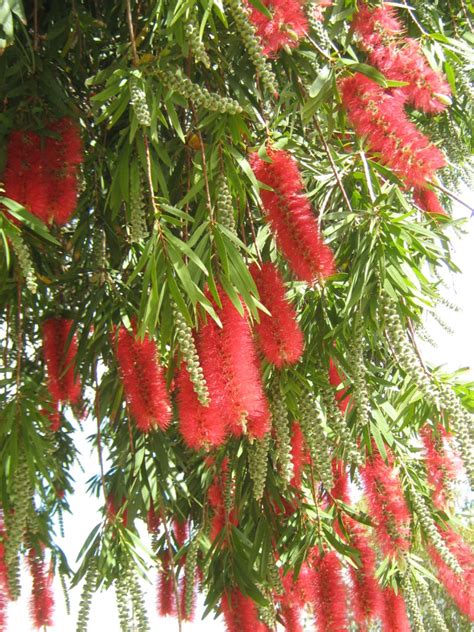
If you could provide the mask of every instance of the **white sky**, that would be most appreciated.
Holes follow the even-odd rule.
[[[474,305],[472,275],[474,268],[474,217],[467,225],[468,233],[460,238],[453,238],[453,247],[455,251],[455,261],[464,273],[446,278],[451,289],[446,290],[446,298],[455,303],[462,309],[459,313],[440,306],[438,313],[455,331],[451,336],[432,319],[427,319],[427,327],[437,343],[437,349],[421,342],[424,357],[434,364],[445,363],[450,369],[471,366],[470,377],[474,378],[472,369],[473,349]],[[77,555],[85,538],[100,519],[97,512],[99,504],[97,500],[86,495],[86,481],[99,470],[97,460],[85,438],[95,430],[86,423],[83,433],[76,432],[75,440],[82,455],[81,461],[84,468],[84,474],[77,465],[72,472],[76,483],[76,494],[71,500],[72,515],[64,515],[66,538],[59,543],[66,553],[74,569]],[[94,595],[88,632],[121,632],[118,623],[114,591]],[[8,632],[33,632],[29,617],[29,605],[30,583],[28,573],[23,572],[22,595],[19,601],[8,606]],[[58,582],[55,588],[56,603],[54,619],[55,625],[48,629],[55,632],[75,632],[77,611],[81,588],[71,591],[72,616],[66,614],[61,588]],[[151,630],[166,632],[177,631],[177,623],[172,619],[161,619],[156,615],[155,598],[155,583],[146,587],[146,598]],[[192,624],[184,624],[184,632],[220,632],[225,629],[221,620],[214,621],[210,615],[205,621]],[[465,217],[470,214],[464,207],[458,207],[454,213],[456,217]],[[152,574],[153,583],[156,577]]]

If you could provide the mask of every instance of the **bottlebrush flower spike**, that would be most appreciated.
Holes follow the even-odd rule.
[[[342,567],[335,551],[331,551],[321,556],[317,562],[314,575],[314,600],[313,604],[316,615],[316,628],[319,632],[340,631],[346,630],[348,625],[346,603],[346,590],[342,575]]]
[[[344,462],[333,458],[332,464],[332,468],[334,484],[331,492],[331,496],[336,499],[340,500],[348,505],[350,501],[349,488],[349,481],[348,476]]]
[[[293,476],[290,482],[292,486],[299,488],[301,487],[302,477],[302,472],[305,465],[308,464],[310,460],[308,451],[306,447],[304,437],[299,422],[294,421],[291,427],[291,458],[293,466]]]
[[[385,463],[374,444],[372,456],[368,458],[364,467],[360,468],[360,472],[367,496],[370,513],[375,522],[375,533],[380,546],[385,555],[395,556],[409,549],[409,533],[410,514],[403,493],[398,475],[393,466],[393,457],[388,452],[389,464]]]
[[[393,589],[388,587],[382,591],[383,600],[383,604],[381,613],[382,627],[383,632],[410,632],[411,629],[406,610],[405,601],[400,593],[395,593]]]
[[[141,340],[121,325],[118,332],[116,356],[120,367],[120,371],[126,399],[130,407],[131,413],[135,420],[138,429],[144,432],[148,432],[157,426],[163,430],[167,428],[171,418],[171,407],[163,369],[160,365],[158,351],[155,341],[147,335]]]
[[[240,436],[244,431],[251,436],[261,438],[268,432],[270,425],[270,416],[267,401],[264,392],[251,330],[246,314],[242,316],[234,306],[225,292],[219,287],[219,291],[222,307],[215,307],[222,324],[222,329],[210,317],[198,332],[198,350],[203,370],[208,386],[212,405],[219,406],[222,420],[233,434]]]
[[[340,83],[342,99],[350,120],[358,135],[367,137],[367,143],[371,150],[380,154],[380,161],[392,169],[403,181],[407,187],[425,187],[426,183],[434,176],[436,170],[446,165],[441,153],[416,127],[408,118],[404,109],[405,97],[400,91],[387,91],[375,82],[358,72],[354,76],[346,78]]]
[[[77,344],[76,334],[71,335],[71,331],[74,321],[63,318],[50,318],[43,323],[43,351],[48,377],[48,389],[55,406],[61,402],[75,404],[79,398],[81,390],[79,378],[74,375],[76,366]]]
[[[221,604],[227,631],[228,632],[264,632],[264,625],[259,619],[255,604],[250,597],[244,596],[237,587],[224,593]]]
[[[450,528],[444,530],[438,527],[439,533],[450,551],[456,558],[463,571],[462,575],[457,575],[453,571],[443,560],[434,546],[430,546],[428,550],[431,558],[437,570],[438,578],[445,588],[446,591],[456,604],[460,611],[472,621],[474,621],[474,555],[471,549],[464,541],[460,535],[455,532]]]
[[[425,461],[428,481],[433,489],[432,497],[435,506],[441,510],[445,510],[448,500],[448,489],[450,484],[456,479],[459,467],[459,460],[453,452],[450,443],[451,436],[446,431],[443,426],[438,425],[436,430],[437,438],[433,430],[427,423],[420,431],[425,450]]]
[[[153,502],[151,500],[150,505],[147,514],[147,526],[149,534],[157,533],[161,523],[161,518],[158,512],[156,512]]]
[[[186,521],[175,519],[173,521],[173,529],[176,541],[179,548],[183,547],[188,537],[188,526]]]
[[[361,630],[366,629],[366,623],[380,616],[383,602],[381,589],[375,576],[376,568],[376,557],[374,549],[366,536],[362,527],[355,520],[350,519],[348,524],[350,536],[350,545],[357,550],[359,554],[360,564],[357,569],[350,565],[349,569],[351,580],[351,602],[355,621]]]
[[[38,629],[53,625],[52,619],[54,604],[54,598],[52,590],[52,575],[44,568],[44,560],[37,555],[35,551],[31,549],[28,554],[28,558],[32,579],[31,614],[34,625]]]
[[[158,588],[157,592],[158,600],[158,612],[160,616],[176,616],[177,612],[174,588],[174,580],[170,560],[170,553],[168,550],[164,552],[162,559],[162,566],[158,575]]]
[[[297,163],[287,151],[266,149],[272,163],[265,162],[256,154],[251,155],[251,165],[257,179],[268,186],[272,187],[273,191],[261,189],[260,194],[265,211],[271,227],[276,237],[277,245],[287,260],[293,272],[298,279],[311,283],[331,275],[335,270],[334,258],[330,248],[322,241],[318,223],[304,190]]]
[[[343,378],[337,368],[332,359],[330,359],[329,370],[329,381],[331,385],[337,388],[335,395],[340,410],[344,413],[351,402],[350,396],[346,395],[346,389],[338,389],[339,385],[343,383]]]
[[[415,204],[425,212],[447,216],[446,212],[442,206],[436,194],[431,190],[427,188],[415,188],[413,197]]]
[[[262,4],[271,12],[272,16],[271,18],[260,11],[250,3],[247,3],[250,11],[249,18],[255,27],[257,34],[261,41],[264,54],[270,56],[275,55],[279,50],[285,46],[294,47],[298,45],[298,40],[302,38],[307,32],[308,28],[308,24],[301,0],[262,0]]]
[[[195,581],[193,577],[193,584],[192,597],[189,614],[186,614],[186,596],[188,592],[187,581],[186,576],[183,576],[180,581],[180,613],[183,621],[193,622],[195,617],[196,605],[196,596]]]
[[[352,22],[352,27],[354,31],[358,36],[360,40],[361,46],[366,52],[371,52],[375,49],[392,44],[398,39],[403,32],[403,28],[394,8],[384,3],[380,6],[373,8],[362,2]]]
[[[302,357],[304,345],[304,338],[296,320],[296,312],[286,298],[283,281],[276,267],[271,263],[262,263],[260,269],[257,264],[250,265],[250,272],[254,280],[259,293],[261,303],[267,308],[271,315],[260,312],[260,322],[255,325],[255,329],[260,347],[266,359],[278,368],[296,363]]]
[[[213,391],[213,396],[208,406],[204,406],[200,403],[187,369],[186,363],[183,361],[177,377],[177,397],[180,432],[185,442],[190,448],[198,450],[202,448],[207,449],[211,447],[220,445],[224,442],[226,435],[226,427],[220,406],[225,385],[221,375],[214,375],[215,379],[208,389]],[[206,384],[209,381],[206,376]]]
[[[301,615],[300,608],[296,606],[291,606],[284,604],[282,604],[281,610],[284,628],[286,632],[303,632],[303,628],[301,620]]]

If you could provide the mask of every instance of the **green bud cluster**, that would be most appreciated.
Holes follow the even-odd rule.
[[[202,368],[199,361],[199,358],[191,329],[184,317],[175,304],[173,304],[173,313],[176,326],[176,331],[179,347],[186,365],[188,374],[193,385],[194,390],[200,403],[204,406],[208,406],[210,402],[210,396]]]
[[[275,436],[275,461],[285,485],[290,482],[293,476],[293,465],[291,455],[291,436],[287,410],[281,393],[279,384],[275,383],[272,388],[270,405],[272,418],[272,424]]]
[[[322,21],[314,18],[314,7],[315,3],[313,2],[308,5],[308,15],[311,28],[314,30],[318,43],[322,49],[326,51],[330,49],[331,43],[326,29]]]
[[[92,598],[97,586],[98,572],[96,559],[92,559],[89,564],[85,577],[79,606],[78,619],[77,621],[76,632],[87,632],[88,625],[89,621]]]
[[[233,508],[234,504],[234,485],[232,471],[229,467],[225,473],[223,484],[223,494],[225,514],[227,516],[229,516]]]
[[[197,560],[199,548],[199,534],[196,534],[190,544],[186,555],[185,568],[185,578],[184,613],[181,613],[189,620],[192,610],[194,595],[195,578],[197,566]]]
[[[151,123],[151,118],[149,109],[146,98],[146,94],[144,90],[140,85],[136,77],[131,77],[129,82],[130,96],[130,101],[131,103],[139,124],[145,127],[149,127]]]
[[[63,592],[65,607],[67,615],[71,615],[71,607],[70,602],[69,591],[66,582],[66,577],[63,571],[62,571],[60,567],[58,571],[62,590]]]
[[[437,303],[443,305],[449,309],[455,312],[457,312],[461,311],[459,306],[450,301],[446,298],[443,296],[439,296],[436,300]]]
[[[233,200],[225,177],[222,173],[218,178],[218,186],[217,205],[218,221],[226,228],[233,233],[236,234],[236,226],[234,216]]]
[[[423,323],[419,323],[416,328],[416,332],[420,339],[427,343],[434,348],[438,346],[436,342],[432,337],[426,328]]]
[[[260,42],[253,25],[250,21],[248,11],[240,0],[226,0],[227,5],[235,22],[236,28],[240,35],[244,45],[251,60],[264,87],[272,94],[277,93],[277,85],[276,78],[267,61]]]
[[[268,579],[275,593],[280,595],[284,594],[284,589],[281,578],[280,571],[274,558],[271,554],[268,558],[267,571]]]
[[[342,446],[346,453],[347,461],[356,465],[361,465],[363,461],[362,456],[355,443],[352,439],[350,431],[343,414],[337,404],[334,388],[329,382],[327,372],[323,370],[318,373],[319,378],[322,383],[321,392],[321,398],[325,408],[328,426],[332,429],[336,439],[340,441]]]
[[[30,292],[34,294],[37,290],[37,282],[33,263],[30,251],[23,239],[21,233],[15,231],[10,234],[10,239],[22,273],[25,279],[26,285]]]
[[[130,196],[129,200],[130,212],[130,238],[132,243],[137,243],[147,239],[149,235],[146,219],[145,202],[142,186],[141,178],[130,180]]]
[[[128,591],[129,589],[127,577],[124,573],[120,573],[118,577],[114,581],[117,608],[119,621],[121,632],[130,632],[131,613],[129,607],[129,596]]]
[[[396,354],[400,365],[412,379],[427,400],[439,410],[444,412],[448,415],[454,430],[455,437],[470,483],[474,488],[474,462],[473,443],[469,432],[472,425],[471,415],[462,407],[449,385],[443,383],[435,384],[420,362],[412,346],[408,340],[397,311],[388,298],[383,300],[383,311],[385,319],[387,336]]]
[[[128,585],[131,598],[133,612],[137,622],[137,629],[141,632],[146,632],[150,629],[148,619],[143,593],[136,575],[133,571],[131,567],[128,567],[125,574],[125,579]]]
[[[254,440],[253,443],[248,445],[248,461],[249,473],[253,483],[253,493],[255,500],[260,501],[263,496],[267,474],[269,448],[270,446],[270,433],[267,433],[263,438]]]
[[[277,621],[276,620],[276,614],[275,607],[271,595],[269,595],[269,601],[270,605],[265,607],[263,606],[258,606],[258,610],[259,618],[266,625],[269,630],[275,630]]]
[[[413,506],[416,513],[425,532],[431,541],[434,547],[444,561],[456,574],[461,575],[463,571],[456,558],[447,547],[440,534],[433,519],[430,511],[422,495],[412,486],[410,488],[410,494]]]
[[[350,347],[350,351],[352,363],[352,368],[353,390],[352,397],[355,405],[357,416],[357,420],[360,426],[365,426],[369,424],[370,402],[367,385],[365,378],[365,370],[363,346],[363,329],[360,320],[355,327],[353,341]]]
[[[454,334],[454,330],[438,315],[436,311],[430,311],[431,316],[447,333],[451,335]]]
[[[324,429],[322,414],[313,398],[309,394],[303,400],[300,406],[300,426],[313,463],[326,490],[331,490],[334,484],[331,462],[331,456],[328,441]]]
[[[430,592],[424,582],[420,581],[417,584],[417,589],[422,596],[424,604],[426,605],[426,609],[431,621],[436,629],[440,632],[449,632],[448,628],[435,602],[432,597]]]
[[[402,586],[406,599],[411,619],[413,632],[425,632],[425,629],[421,612],[418,601],[409,578],[405,575],[402,580]]]
[[[228,97],[223,97],[215,93],[212,93],[204,87],[192,82],[188,77],[182,76],[178,71],[174,72],[161,70],[157,74],[167,87],[184,97],[191,100],[199,106],[212,111],[223,113],[235,114],[243,111],[239,103],[235,100]]]
[[[190,49],[196,62],[202,63],[206,68],[210,68],[210,60],[203,43],[199,35],[199,29],[194,12],[190,17],[185,25],[185,35]]]
[[[16,600],[20,595],[21,590],[20,581],[20,562],[19,557],[21,546],[25,540],[29,526],[36,530],[36,513],[34,509],[34,491],[32,486],[27,462],[25,457],[22,453],[19,457],[17,467],[13,474],[12,487],[13,510],[5,514],[5,524],[7,537],[4,542],[5,552],[5,562],[7,569],[8,586],[12,600]]]
[[[454,64],[456,71],[456,82],[461,89],[468,97],[471,102],[474,101],[474,88],[473,83],[470,78],[468,73],[465,68],[463,64],[459,62],[455,62]]]

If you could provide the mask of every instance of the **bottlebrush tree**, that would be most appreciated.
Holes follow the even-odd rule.
[[[158,613],[176,617],[178,629],[196,614],[196,593],[204,594],[205,614],[220,613],[227,631],[303,630],[305,609],[315,631],[381,628],[385,631],[467,629],[473,616],[473,554],[467,536],[468,519],[456,497],[456,481],[474,483],[473,391],[464,380],[424,361],[417,346],[425,313],[446,302],[443,275],[458,268],[451,257],[449,236],[461,223],[452,218],[452,205],[472,175],[472,5],[464,0],[384,3],[349,0],[123,0],[119,2],[11,0],[0,10],[0,234],[1,413],[0,418],[0,629],[6,629],[7,603],[20,595],[19,563],[24,557],[33,576],[32,625],[44,627],[53,621],[53,576],[59,574],[67,590],[83,583],[77,630],[87,630],[91,594],[114,585],[122,630],[149,628],[141,590],[143,578],[156,585]],[[70,565],[58,545],[61,519],[74,493],[75,438],[81,427],[90,431],[99,466],[89,491],[103,498],[103,518],[86,539],[77,568]],[[140,523],[146,523],[151,541],[140,547]]]

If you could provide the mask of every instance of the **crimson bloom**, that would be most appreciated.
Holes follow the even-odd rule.
[[[255,330],[260,347],[266,359],[278,368],[294,364],[302,357],[304,345],[304,338],[296,320],[296,312],[286,298],[283,281],[276,267],[272,263],[268,262],[262,264],[260,268],[255,264],[251,264],[250,271],[259,293],[261,303],[267,308],[271,315],[260,312],[260,322],[255,325]]]
[[[31,614],[34,626],[38,629],[50,626],[53,624],[52,618],[54,605],[54,598],[52,588],[52,581],[53,577],[51,573],[45,569],[44,560],[32,549],[28,553],[28,558],[32,579],[31,610]]]
[[[225,592],[222,598],[221,606],[224,617],[227,632],[264,632],[264,624],[259,620],[256,606],[252,599],[242,594],[238,588],[234,588]]]
[[[323,632],[335,631],[340,632],[347,629],[348,622],[347,618],[346,597],[346,590],[342,575],[342,567],[338,557],[335,551],[330,551],[320,556],[317,563],[314,574],[314,590],[313,603],[316,616],[316,630]]]
[[[117,348],[116,354],[119,365],[125,396],[138,429],[144,432],[148,432],[156,427],[166,430],[171,418],[171,407],[163,369],[159,363],[159,355],[155,341],[147,335],[141,340],[122,326],[118,330]]]
[[[298,45],[298,40],[302,38],[307,32],[308,28],[308,23],[303,7],[304,2],[300,0],[262,0],[262,4],[271,12],[270,18],[253,5],[247,2],[250,11],[249,18],[256,28],[256,32],[261,41],[264,55],[273,56],[284,46],[294,47]]]
[[[55,406],[61,402],[75,404],[80,397],[81,387],[79,378],[75,376],[77,348],[77,339],[75,333],[71,335],[73,321],[65,318],[49,318],[43,324],[43,351],[48,379],[48,389]],[[58,424],[54,423],[53,427],[58,429]]]
[[[383,602],[381,612],[382,628],[383,632],[410,632],[411,628],[406,609],[406,605],[402,595],[400,593],[396,593],[392,588],[388,587],[382,591]]]
[[[416,205],[420,207],[424,211],[430,213],[442,215],[447,215],[447,214],[443,207],[442,207],[438,197],[432,190],[427,188],[419,187],[414,190],[414,201]]]
[[[267,218],[276,237],[277,245],[287,260],[293,272],[298,279],[311,283],[335,273],[335,265],[332,252],[322,239],[317,219],[312,211],[310,203],[304,191],[300,173],[296,161],[287,151],[270,149],[266,150],[271,160],[270,163],[263,160],[255,153],[251,158],[251,165],[256,178],[273,190],[261,189],[260,194]]]

